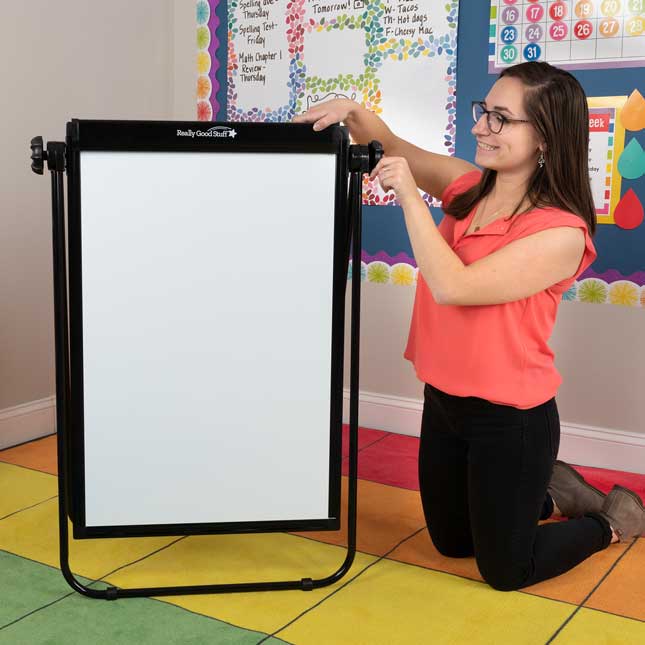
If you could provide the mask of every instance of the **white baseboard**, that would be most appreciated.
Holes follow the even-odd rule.
[[[569,463],[645,474],[645,434],[572,424],[563,422],[561,426],[561,440],[559,458]],[[413,436],[419,436],[423,404],[421,400],[366,392],[360,392],[359,423],[364,427]],[[0,410],[0,450],[55,433],[55,396]],[[346,424],[349,419],[349,390],[344,391],[343,420]]]
[[[561,443],[558,457],[568,463],[645,474],[645,434],[635,433],[596,427],[571,424],[561,422]],[[359,423],[363,427],[412,436],[419,436],[423,404],[422,400],[391,396],[367,392],[360,392]],[[349,390],[344,390],[343,423],[349,423]]]
[[[636,433],[595,427],[562,423],[561,428],[561,439],[558,457],[567,463],[645,474],[645,434]]]
[[[359,397],[359,425],[363,427],[412,436],[419,436],[420,430],[423,404],[422,400],[392,396],[361,391]],[[349,390],[345,388],[343,399],[343,423],[349,423]]]
[[[43,399],[0,410],[0,450],[26,442],[34,439],[52,434],[56,431],[55,408],[55,397],[51,396]]]

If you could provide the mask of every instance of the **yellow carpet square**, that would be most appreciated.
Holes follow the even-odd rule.
[[[346,549],[287,534],[258,534],[254,535],[227,535],[193,536],[143,561],[120,571],[107,579],[113,584],[124,588],[128,587],[214,584],[248,582],[298,580],[305,577],[316,579],[327,577],[336,571],[345,559]],[[352,568],[338,583],[309,592],[301,590],[164,597],[160,599],[201,614],[207,615],[244,628],[270,633],[281,627],[329,594],[376,559],[357,552]]]
[[[58,503],[56,498],[7,518],[0,523],[0,549],[60,568],[59,555]],[[178,538],[165,537],[163,538],[145,538],[70,540],[70,564],[72,571],[88,578],[97,579],[121,566],[132,562],[172,542]]]
[[[0,489],[2,493],[0,497],[0,518],[43,501],[57,494],[57,478],[53,476],[6,463],[0,463]]]
[[[643,645],[645,641],[645,623],[602,612],[582,608],[558,635],[555,642],[559,645],[579,645],[583,644],[604,645]]]
[[[515,592],[498,592],[483,583],[383,559],[345,588],[276,636],[299,645],[405,645],[425,643],[452,645],[460,643],[471,645],[498,645],[502,643],[543,645],[574,610],[571,606],[550,600]]]

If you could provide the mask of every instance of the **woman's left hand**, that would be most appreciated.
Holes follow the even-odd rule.
[[[420,198],[416,184],[409,167],[407,160],[402,157],[389,157],[383,156],[370,174],[370,180],[377,176],[384,191],[394,190],[398,200],[402,204],[406,201],[415,198]]]

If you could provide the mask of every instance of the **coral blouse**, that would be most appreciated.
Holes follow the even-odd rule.
[[[419,274],[407,347],[403,356],[413,363],[419,379],[447,393],[459,396],[475,396],[500,404],[526,409],[536,406],[554,397],[562,379],[554,364],[554,354],[548,345],[562,296],[573,284],[576,278],[591,265],[597,254],[585,222],[577,215],[555,208],[535,209],[508,220],[499,218],[473,233],[465,235],[477,208],[461,221],[446,214],[438,227],[443,237],[464,263],[468,265],[518,239],[552,227],[569,226],[582,229],[585,235],[585,250],[578,269],[573,276],[529,297],[508,303],[489,305],[440,305],[436,303],[423,277]],[[479,181],[480,171],[472,171],[458,178],[447,187],[442,197],[444,204]]]

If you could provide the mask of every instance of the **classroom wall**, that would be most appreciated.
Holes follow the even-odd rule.
[[[171,119],[175,108],[174,59],[174,15],[177,3],[170,0],[113,0],[106,2],[33,0],[29,2],[0,2],[0,29],[2,153],[0,157],[0,345],[0,448],[54,432],[54,356],[51,233],[51,180],[47,170],[42,178],[32,173],[29,166],[29,143],[32,136],[41,135],[47,140],[64,140],[66,122],[71,118]],[[181,4],[191,8],[194,17],[194,1],[184,0]]]
[[[53,432],[53,320],[52,316],[50,178],[35,176],[28,168],[28,142],[36,133],[53,140],[64,137],[64,123],[72,116],[88,118],[195,119],[195,4],[193,0],[117,0],[103,5],[77,0],[55,3],[40,0],[29,3],[0,3],[0,56],[15,62],[2,68],[3,101],[0,114],[5,124],[4,153],[0,158],[0,245],[0,295],[4,311],[0,321],[0,447]],[[558,398],[564,432],[561,455],[571,461],[634,470],[645,470],[645,429],[640,392],[645,381],[645,342],[642,310],[614,306],[563,303],[551,343],[564,379]],[[409,364],[402,358],[414,294],[410,287],[364,283],[362,301],[361,420],[364,425],[414,434],[419,430],[422,388]],[[462,44],[475,33],[486,14],[485,3],[475,3],[461,14],[460,57],[476,55]],[[458,113],[463,114],[463,105],[494,80],[484,72],[468,79],[459,69]],[[468,125],[458,125],[458,151],[468,134]],[[29,32],[29,46],[20,38]],[[369,232],[370,220],[366,216],[364,226]],[[81,25],[72,32],[69,25]]]

